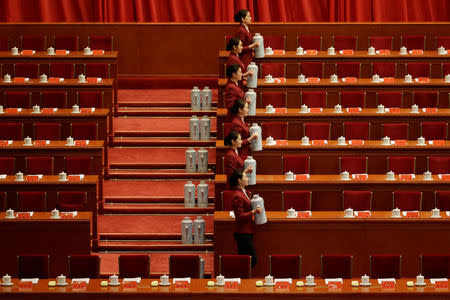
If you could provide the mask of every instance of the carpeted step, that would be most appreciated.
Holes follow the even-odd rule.
[[[136,107],[122,107],[118,109],[118,116],[150,116],[154,117],[158,116],[169,117],[189,117],[193,115],[202,116],[206,115],[211,117],[216,115],[216,111],[213,107],[214,110],[202,111],[192,110],[189,108],[165,108],[157,107],[159,108]]]
[[[104,204],[103,213],[106,214],[184,214],[182,215],[191,214],[214,214],[214,205],[210,205],[207,207],[186,207],[182,205],[158,204],[154,205],[145,204],[117,203],[112,204],[110,203]]]
[[[214,171],[210,171],[207,173],[193,173],[187,172],[183,169],[159,170],[158,169],[154,170],[125,170],[109,169],[108,179],[167,179],[202,180],[214,179],[215,174]]]
[[[181,233],[103,233],[99,235],[101,241],[102,240],[116,241],[121,240],[136,240],[143,241],[162,240],[181,241]],[[208,231],[205,235],[208,242],[213,240],[213,233]]]
[[[189,137],[189,118],[139,118],[133,117],[129,118],[122,117],[118,118],[114,118],[114,137],[137,137],[141,136],[148,137]],[[211,136],[216,136],[216,131],[217,123],[216,118],[211,118],[211,128],[210,130]]]
[[[184,201],[184,184],[188,181],[182,180],[178,181],[174,180],[166,181],[138,181],[121,180],[117,181],[104,181],[103,186],[104,199],[106,203],[154,203],[175,203],[182,204]],[[208,195],[210,204],[214,202],[214,181],[206,181],[208,184]],[[200,181],[193,181],[193,184],[198,185]]]
[[[174,138],[165,137],[167,138],[144,137],[117,137],[113,139],[114,147],[213,147],[216,142],[215,138],[208,140],[191,140],[188,138],[179,138],[173,137]]]
[[[214,247],[213,243],[197,244],[182,244],[181,241],[115,241],[104,241],[100,240],[98,246],[98,250],[101,251],[212,251]]]

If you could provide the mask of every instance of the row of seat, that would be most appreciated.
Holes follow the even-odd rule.
[[[9,156],[7,157],[0,157],[0,174],[12,175],[19,171],[21,171],[27,174],[41,174],[48,175],[57,174],[63,171],[69,174],[87,174],[85,175],[93,174],[93,157],[87,156],[71,156],[63,157],[64,163],[64,168],[59,170],[55,170],[54,165],[55,157],[25,157],[25,170],[19,170],[16,166],[18,158]]]
[[[366,273],[372,278],[401,278],[402,262],[402,254],[373,254],[368,257],[370,269]],[[301,269],[302,256],[297,254],[295,255],[269,255],[269,266],[270,274],[276,278],[300,278],[302,274]],[[321,278],[352,278],[352,272],[353,256],[349,255],[333,255],[323,254],[321,257]],[[246,255],[222,255],[219,257],[220,265],[220,273],[226,277],[237,278],[251,278],[251,257]],[[436,255],[424,254],[420,256],[421,260],[420,273],[426,278],[448,278],[450,275],[450,255]]]
[[[60,49],[72,51],[80,51],[80,46],[79,37],[70,35],[56,35],[49,39],[45,36],[40,36],[22,35],[18,44],[16,42],[5,36],[0,36],[0,51],[8,51],[14,46],[18,47],[22,50],[27,50],[46,51],[48,47],[52,46],[56,49]],[[112,51],[114,39],[112,36],[88,36],[87,41],[87,46],[94,50],[99,50]]]
[[[173,278],[176,277],[181,278],[185,277],[200,278],[203,276],[202,263],[202,259],[199,255],[183,254],[174,254],[169,256],[169,276]],[[136,278],[134,277],[148,278],[151,276],[150,267],[150,262],[151,256],[147,255],[133,254],[121,254],[118,259],[119,271],[118,277],[123,278]],[[68,278],[89,278],[93,279],[100,278],[100,256],[96,255],[70,255],[68,258]],[[49,255],[18,255],[18,278],[49,278]]]
[[[61,136],[61,123],[34,123],[34,139],[39,140],[58,140],[65,139],[69,136]],[[98,123],[72,123],[69,125],[70,129],[70,136],[76,140],[98,140],[99,135],[98,128],[99,127]],[[0,140],[23,140],[24,136],[23,123],[0,123]]]
[[[370,122],[343,122],[343,136],[348,140],[370,140]],[[331,132],[331,123],[303,123],[302,132],[298,132],[298,136],[306,136],[311,140],[330,140]],[[421,130],[420,135],[427,140],[447,140],[448,134],[448,123],[444,122],[424,122],[420,123]],[[262,138],[265,139],[270,136],[277,140],[286,140],[288,136],[288,122],[261,122]],[[382,124],[382,137],[388,136],[393,140],[401,140],[416,139],[420,136],[411,137],[408,133],[409,123],[397,123],[395,124]],[[226,137],[231,128],[231,123],[224,123],[223,129]]]
[[[3,101],[0,102],[5,108],[17,108],[30,109],[32,106],[32,93],[28,91],[5,91],[3,95]],[[42,91],[40,94],[40,107],[45,108],[67,108],[67,92],[61,91]],[[79,107],[87,107],[102,108],[104,104],[104,93],[97,91],[78,91],[76,94],[76,102]]]
[[[282,191],[282,210],[293,208],[297,211],[312,211],[312,191]],[[342,210],[349,208],[360,211],[372,210],[372,191],[342,191]],[[418,211],[422,210],[422,192],[416,191],[393,191],[392,194],[393,199],[392,204],[392,208],[398,208],[405,211]],[[435,206],[441,210],[446,211],[450,211],[450,191],[434,191],[435,200],[434,198]],[[222,191],[222,210],[227,211],[233,210],[232,205],[233,195],[232,191]]]
[[[386,77],[391,77],[395,78],[399,77],[403,78],[405,74],[410,74],[414,78],[424,77],[429,78],[431,77],[431,63],[425,62],[417,62],[405,63],[404,66],[405,73],[400,75],[397,70],[400,64],[401,63],[387,62],[375,62],[370,64],[371,68],[371,76],[376,74],[383,78]],[[338,62],[334,64],[334,71],[332,72],[340,78],[350,77],[361,78],[361,69],[362,63],[356,62]],[[321,62],[302,62],[298,64],[298,74],[302,74],[306,77],[312,77],[325,78],[325,63]],[[259,63],[259,77],[262,78],[270,74],[274,77],[281,77],[286,78],[286,63]],[[444,78],[448,74],[450,74],[450,63],[441,63],[441,78]]]
[[[56,77],[70,79],[78,78],[78,75],[83,74],[88,77],[110,78],[115,74],[111,74],[111,65],[106,63],[88,63],[84,64],[64,63],[56,63],[45,64],[29,63],[16,63],[8,65],[6,64],[0,64],[0,74],[3,76],[8,73],[13,77],[39,78],[40,74],[45,74],[51,77]]]
[[[391,36],[369,36],[366,43],[358,45],[358,36],[333,36],[329,46],[333,46],[337,51],[350,49],[355,51],[360,49],[367,50],[367,48],[372,47],[378,50],[379,49],[394,50],[393,46],[394,38]],[[323,45],[323,36],[300,35],[296,37],[297,39],[297,47],[300,46],[306,50],[318,50],[316,51],[326,50],[327,46]],[[403,35],[400,39],[400,45],[405,47],[408,49],[426,49],[426,36],[418,35]],[[280,36],[264,35],[264,47],[270,47],[273,49],[286,49],[286,36]],[[433,50],[434,50],[442,46],[448,50],[450,47],[450,36],[436,36]],[[229,39],[234,36],[225,36],[225,48],[228,43]]]
[[[23,212],[29,211],[38,212],[43,212],[51,210],[56,207],[49,207],[47,201],[47,192],[43,191],[18,191],[16,194],[16,202],[15,200],[16,207],[11,207],[7,206],[7,192],[0,192],[0,206],[3,211],[10,208]],[[62,211],[88,211],[87,200],[87,193],[82,191],[59,191],[57,193],[56,208]]]

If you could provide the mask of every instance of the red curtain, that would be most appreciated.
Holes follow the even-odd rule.
[[[234,14],[238,9],[245,8],[250,10],[255,21],[264,22],[441,22],[450,22],[450,1],[446,0],[0,0],[0,22],[232,22]]]

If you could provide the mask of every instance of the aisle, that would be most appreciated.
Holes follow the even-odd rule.
[[[195,112],[190,111],[190,91],[181,89],[172,90],[119,90],[119,116],[114,119],[114,143],[108,150],[109,160],[109,180],[104,181],[104,208],[103,215],[99,216],[99,253],[102,258],[101,272],[104,276],[118,271],[117,258],[120,253],[147,253],[151,255],[151,275],[168,274],[168,256],[172,253],[198,253],[205,259],[205,274],[211,274],[213,270],[213,235],[212,216],[214,212],[214,186],[213,182],[215,167],[215,146],[216,126],[215,111]],[[201,215],[206,222],[206,234],[207,240],[205,244],[186,245],[181,243],[180,222],[185,216],[189,216],[192,220]],[[193,180],[196,185],[201,179],[209,182],[209,206],[204,208],[195,207],[189,208],[184,207],[183,188],[187,180]],[[185,150],[190,147],[205,147],[208,151],[209,171],[204,173],[189,173],[185,171]],[[189,141],[189,117],[194,114],[200,116],[207,115],[212,117],[211,141]],[[217,89],[213,95],[214,108],[217,102]]]

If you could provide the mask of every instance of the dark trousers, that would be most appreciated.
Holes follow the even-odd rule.
[[[254,246],[253,243],[253,234],[238,233],[234,233],[234,237],[236,241],[238,248],[238,254],[241,255],[250,255],[251,257],[251,266],[253,267],[256,265],[257,261],[256,251]]]

